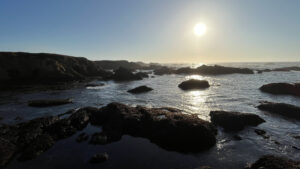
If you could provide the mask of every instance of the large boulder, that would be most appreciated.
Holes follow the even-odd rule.
[[[300,83],[291,84],[287,83],[272,83],[264,85],[261,88],[260,86],[260,90],[267,93],[276,94],[289,95],[300,96]]]
[[[200,89],[204,89],[210,87],[209,83],[207,82],[209,81],[203,80],[190,79],[190,80],[185,81],[179,84],[179,85],[177,86],[183,90],[187,90]]]
[[[278,114],[287,117],[295,119],[300,120],[300,107],[295,106],[290,104],[282,103],[264,102],[263,102],[258,106],[256,107],[260,109],[260,110],[269,111],[267,112]]]
[[[228,130],[232,131],[232,130],[236,131],[241,130],[246,126],[256,126],[266,121],[257,115],[249,113],[232,112],[224,111],[211,111],[210,114],[211,119],[212,123],[213,123],[222,127],[226,130]]]
[[[142,77],[138,75],[134,74],[129,70],[125,68],[121,67],[120,68],[114,71],[114,73],[111,78],[116,81],[127,81],[138,80],[142,80]]]
[[[153,89],[149,87],[142,85],[144,86],[140,86],[130,90],[127,91],[130,93],[131,93],[135,94],[148,92],[153,90]]]
[[[195,152],[212,147],[216,142],[216,128],[210,123],[199,118],[195,115],[182,114],[180,111],[174,111],[177,109],[173,109],[161,108],[147,108],[139,106],[137,107],[131,107],[118,103],[111,103],[101,109],[101,116],[97,111],[92,118],[94,120],[91,124],[102,125],[104,132],[108,134],[108,138],[113,137],[117,138],[117,135],[129,134],[129,135],[148,138],[154,143],[166,149],[175,151],[186,152]],[[100,119],[108,119],[104,121]]]
[[[72,103],[72,99],[49,99],[45,100],[32,100],[28,102],[28,106],[35,107],[43,107],[56,106],[66,104]]]
[[[300,163],[299,161],[295,161],[282,157],[278,157],[271,155],[267,155],[263,156],[258,160],[250,166],[245,168],[246,169],[299,169],[300,167]]]

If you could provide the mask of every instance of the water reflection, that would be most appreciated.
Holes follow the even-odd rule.
[[[185,80],[193,79],[200,80],[204,80],[204,77],[200,75],[191,75],[184,77],[187,79]]]

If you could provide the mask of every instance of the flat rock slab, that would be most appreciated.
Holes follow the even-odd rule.
[[[211,111],[210,114],[211,119],[212,123],[213,123],[222,127],[226,130],[235,131],[236,129],[236,131],[244,129],[245,126],[256,126],[266,121],[257,115],[249,113],[232,112],[226,111]]]
[[[127,92],[135,94],[143,93],[148,92],[153,90],[153,89],[149,87],[142,85],[144,86],[140,86],[133,89],[127,91]]]
[[[300,107],[298,107],[294,105],[282,103],[264,102],[263,102],[258,106],[257,107],[258,109],[270,112],[271,113],[278,114],[287,117],[295,119],[300,120]]]
[[[281,95],[289,95],[300,96],[300,83],[291,84],[287,83],[271,83],[270,84],[262,85],[264,86],[260,87],[260,90],[263,92],[274,94]]]
[[[43,107],[56,106],[66,104],[72,103],[72,99],[51,99],[47,100],[33,100],[28,102],[28,106],[35,107]]]
[[[207,82],[209,81],[203,80],[190,79],[190,80],[185,81],[179,84],[179,85],[177,86],[183,90],[187,90],[200,89],[204,89],[210,87],[209,83]]]
[[[274,155],[265,155],[258,160],[249,167],[244,168],[247,169],[299,169],[300,167],[300,162],[298,161],[294,161],[286,158],[273,156]]]

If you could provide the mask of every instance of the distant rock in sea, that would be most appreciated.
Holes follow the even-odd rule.
[[[222,127],[226,130],[233,131],[237,130],[235,131],[241,130],[246,126],[256,126],[266,121],[257,115],[249,113],[232,112],[224,111],[211,111],[210,114],[211,120],[213,123]]]
[[[111,73],[104,70],[99,66],[92,61],[82,57],[74,57],[63,55],[44,53],[35,53],[13,52],[0,52],[0,83],[10,83],[14,84],[18,83],[22,84],[27,83],[46,83],[65,82],[84,79],[88,77],[100,77],[105,78],[111,75]]]
[[[183,90],[187,90],[200,89],[204,89],[210,87],[209,83],[207,82],[209,81],[203,80],[190,79],[190,80],[185,81],[179,84],[179,85],[177,86]]]
[[[263,102],[258,106],[258,109],[270,112],[271,113],[278,114],[287,117],[300,120],[300,107],[298,107],[294,105],[282,103],[264,102]]]
[[[272,94],[285,95],[289,95],[300,96],[300,83],[291,84],[289,83],[271,83],[269,84],[263,85],[263,86],[259,88],[262,92],[270,93]]]
[[[44,100],[32,100],[28,102],[28,106],[35,107],[43,107],[56,106],[66,104],[72,103],[72,99],[48,99]]]
[[[116,81],[127,81],[138,80],[142,80],[142,77],[139,75],[137,75],[133,73],[129,70],[125,68],[121,67],[119,68],[118,69],[113,72],[115,73],[111,76],[111,80],[112,79]]]
[[[124,60],[118,60],[114,61],[108,60],[101,60],[99,61],[95,61],[96,64],[104,69],[115,70],[115,69],[119,69],[121,67],[125,68],[129,70],[144,69],[142,68],[149,66],[144,63],[140,62],[131,62]]]
[[[140,86],[130,90],[127,91],[130,93],[134,93],[135,94],[148,92],[153,90],[153,89],[149,87],[142,85],[144,86]]]
[[[186,67],[177,69],[166,67],[162,67],[154,70],[154,72],[156,75],[173,74],[189,74],[208,75],[217,75],[232,74],[236,73],[243,74],[254,74],[254,71],[250,69],[246,68],[242,68],[226,67],[217,65],[211,66],[203,65],[199,67],[194,69],[195,68]]]

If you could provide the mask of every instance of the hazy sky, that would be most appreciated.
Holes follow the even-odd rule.
[[[0,0],[0,51],[50,52],[78,56],[83,56],[93,60],[111,59],[109,60],[125,59],[133,61],[160,62],[226,62],[255,61],[300,61],[300,1],[293,0],[190,0]],[[205,35],[199,37],[194,34],[193,29],[197,23],[206,23],[207,31]]]

